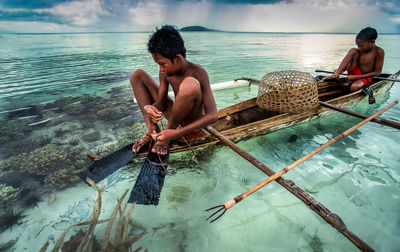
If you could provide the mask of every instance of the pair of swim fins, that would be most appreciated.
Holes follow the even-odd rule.
[[[150,151],[149,151],[143,164],[135,184],[128,199],[128,203],[133,203],[147,205],[157,205],[158,203],[164,180],[166,173],[166,165],[169,159],[169,154],[163,155],[159,155]],[[87,184],[86,178],[90,178],[96,183],[97,183],[104,179],[120,168],[126,165],[129,161],[135,157],[135,154],[132,150],[133,144],[130,144],[102,158],[77,175]]]

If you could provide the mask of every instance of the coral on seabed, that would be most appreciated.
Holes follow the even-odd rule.
[[[25,169],[27,165],[27,158],[29,155],[25,153],[23,153],[16,156],[14,156],[0,163],[0,176],[2,176],[4,172],[9,172],[20,171],[25,170]]]
[[[114,104],[112,100],[97,96],[83,95],[85,96],[73,97],[69,97],[63,98],[51,104],[47,104],[45,108],[50,109],[54,108],[58,108],[60,112],[65,112],[71,115],[84,115],[86,120],[94,120],[98,119],[106,121],[115,120],[119,119],[126,116],[130,115],[130,110],[127,104]]]
[[[62,146],[58,146],[53,144],[49,144],[32,152],[27,159],[27,163],[29,164],[26,168],[29,173],[40,175],[46,175],[54,171],[59,169],[59,166],[64,166],[63,161],[67,159],[67,153]]]
[[[44,180],[45,185],[54,188],[58,189],[62,189],[68,187],[68,186],[77,182],[81,179],[77,176],[72,176],[78,173],[71,167],[69,168],[68,168],[56,171],[46,176]]]
[[[78,115],[83,113],[85,109],[85,106],[79,102],[77,103],[69,104],[64,107],[63,108],[64,111],[70,114],[74,115]]]
[[[87,148],[82,146],[76,147],[70,147],[66,145],[59,145],[49,144],[32,152],[27,159],[27,163],[29,164],[25,169],[30,173],[38,175],[47,175],[55,171],[65,169],[67,168],[71,170],[80,170],[84,168],[86,158],[85,153],[87,152]]]
[[[8,121],[1,121],[0,124],[0,144],[6,143],[12,141],[12,140],[20,138],[26,134],[32,131],[32,129],[31,129],[25,125],[23,120],[12,120]]]
[[[83,136],[82,139],[87,142],[93,142],[99,140],[101,136],[100,132],[96,131],[89,133]]]
[[[20,193],[23,190],[21,189],[17,189],[11,186],[8,186],[4,184],[0,184],[0,212],[5,210],[7,209],[17,201]]]
[[[118,139],[117,143],[108,145],[106,147],[102,148],[101,153],[98,154],[103,156],[111,153],[117,150],[122,147],[132,143],[139,139],[144,133],[147,129],[146,124],[141,122],[136,122],[130,126],[126,127],[124,132]]]
[[[97,112],[96,114],[98,118],[106,121],[115,120],[122,118],[129,115],[129,110],[128,108],[121,105],[115,105],[109,104],[109,106],[105,107]]]
[[[3,173],[13,171],[25,171],[34,175],[38,175],[47,176],[45,183],[55,188],[63,188],[70,184],[77,182],[79,178],[71,175],[78,173],[88,165],[88,161],[85,155],[88,151],[87,147],[79,146],[75,146],[48,144],[28,154],[24,153],[10,158],[0,164],[0,175]],[[58,182],[50,182],[50,179],[52,179]]]

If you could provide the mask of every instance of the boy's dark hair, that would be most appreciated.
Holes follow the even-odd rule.
[[[179,33],[178,29],[174,26],[168,25],[163,25],[160,29],[156,28],[156,30],[151,36],[150,34],[149,40],[147,46],[149,52],[153,54],[158,53],[169,59],[173,62],[174,58],[177,54],[181,54],[184,57],[186,57],[186,50],[184,46],[184,42],[182,38]]]
[[[378,34],[377,33],[376,29],[369,27],[368,27],[361,30],[356,37],[356,39],[358,39],[370,42],[377,39]]]

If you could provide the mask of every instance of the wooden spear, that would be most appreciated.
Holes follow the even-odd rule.
[[[322,204],[306,192],[296,185],[293,181],[289,180],[280,177],[274,180],[287,190],[306,204],[313,211],[322,217],[324,220],[341,233],[358,248],[363,251],[374,251],[371,247],[356,235],[348,229],[344,222],[337,214],[332,212]],[[238,146],[220,133],[212,127],[208,125],[207,130],[222,142],[262,171],[269,176],[275,175],[274,171],[269,168],[261,162]],[[224,204],[220,206],[214,207],[206,210],[211,210],[221,206],[221,211],[223,208],[225,213],[226,209]],[[212,222],[218,219],[222,214],[220,216],[211,221]],[[209,217],[210,219],[215,213]]]
[[[343,221],[336,214],[332,213],[320,203],[295,185],[292,181],[287,181],[280,177],[286,172],[300,164],[331,144],[349,134],[369,121],[370,121],[398,103],[397,100],[391,104],[354,126],[333,139],[329,141],[315,150],[309,153],[302,158],[296,161],[279,172],[275,173],[255,158],[236,145],[213,128],[210,126],[206,127],[208,131],[240,155],[271,177],[270,177],[244,193],[238,196],[222,205],[224,212],[251,194],[272,181],[275,180],[297,197],[310,206],[311,209],[317,213],[326,221],[334,227],[346,237],[362,251],[374,251],[371,247],[350,231],[347,228]],[[208,209],[210,210],[216,208],[216,207]],[[222,215],[213,220],[214,221]],[[215,213],[214,214],[209,217],[212,217]]]
[[[381,114],[398,103],[398,101],[396,101],[382,109],[349,129],[340,134],[314,150],[294,162],[268,178],[258,184],[244,193],[225,203],[224,205],[226,209],[233,207],[234,205],[250,195],[281,176],[297,166],[313,156],[328,146],[334,143],[345,136],[357,129]]]

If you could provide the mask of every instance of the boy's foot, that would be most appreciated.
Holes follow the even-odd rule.
[[[102,157],[94,154],[86,154],[86,156],[94,162],[98,162]]]
[[[135,153],[139,151],[141,147],[142,147],[148,143],[151,142],[152,138],[150,133],[147,130],[142,137],[133,145],[132,150]]]
[[[365,87],[363,87],[362,91],[363,89],[364,93],[368,95],[368,100],[369,104],[372,104],[376,102],[374,97],[372,88],[369,86]]]
[[[166,155],[168,153],[169,141],[157,141],[154,145],[151,151],[160,155]]]
[[[376,102],[374,97],[372,92],[369,96],[369,100],[368,98],[369,104],[374,104]]]

